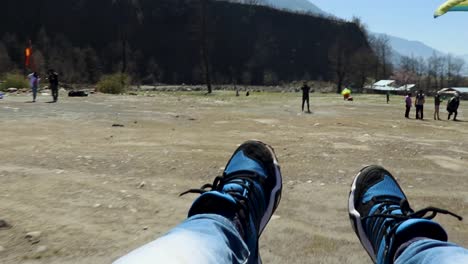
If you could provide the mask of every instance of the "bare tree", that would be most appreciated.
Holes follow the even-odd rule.
[[[359,90],[365,86],[367,79],[372,73],[373,66],[376,62],[376,58],[369,49],[362,48],[355,52],[351,58],[352,64],[352,69],[351,67],[354,82]]]
[[[120,22],[118,26],[119,28],[119,36],[121,43],[121,54],[122,58],[121,77],[121,83],[123,87],[125,80],[124,74],[127,72],[128,56],[127,52],[128,48],[128,41],[130,29],[129,29],[131,21],[136,19],[140,24],[143,19],[143,13],[140,6],[139,0],[112,0],[112,4],[116,7],[119,14]]]
[[[210,23],[209,4],[209,0],[190,0],[190,2],[192,9],[191,13],[193,14],[190,21],[191,25],[191,29],[195,42],[199,49],[201,64],[201,69],[203,73],[204,80],[206,84],[207,88],[207,94],[212,94],[212,79],[210,57],[210,45],[212,44],[210,40]]]
[[[378,59],[379,63],[375,70],[375,75],[376,79],[380,79],[387,78],[391,74],[393,66],[391,62],[392,53],[392,49],[390,45],[390,39],[385,35],[381,35],[377,37],[369,37],[369,40],[371,47],[374,51]]]
[[[0,74],[8,71],[11,69],[12,63],[9,55],[7,50],[5,46],[1,41],[0,44]]]
[[[329,51],[329,59],[330,65],[335,75],[337,86],[337,93],[341,93],[344,83],[350,71],[350,63],[352,54],[349,49],[347,45],[345,40],[339,38],[331,48]]]

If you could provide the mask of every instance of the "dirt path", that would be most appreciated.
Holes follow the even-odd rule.
[[[266,141],[275,147],[282,166],[284,181],[283,199],[275,216],[264,233],[261,243],[261,252],[265,263],[363,263],[363,259],[370,263],[351,229],[347,215],[347,196],[352,178],[363,165],[382,164],[397,176],[415,208],[432,205],[448,209],[468,217],[468,122],[404,120],[402,98],[394,97],[390,105],[384,104],[384,96],[356,96],[357,101],[350,104],[332,96],[312,97],[313,115],[299,114],[300,98],[298,94],[254,94],[249,97],[236,97],[232,94],[220,92],[210,97],[186,93],[158,93],[147,96],[115,96],[95,95],[88,98],[64,98],[57,104],[45,104],[49,98],[40,97],[40,103],[23,103],[30,98],[25,96],[7,97],[0,102],[0,218],[8,221],[14,227],[0,231],[0,263],[108,263],[136,247],[150,241],[184,219],[194,196],[177,197],[180,192],[209,182],[220,173],[235,147],[245,140],[254,138]],[[468,224],[445,216],[437,218],[447,229],[452,241],[468,246]],[[30,231],[41,231],[40,242],[33,244],[24,237]],[[460,118],[468,121],[468,102],[462,101]],[[426,115],[430,117],[432,108],[429,104]],[[118,123],[125,127],[111,127]],[[145,187],[137,188],[143,181]]]

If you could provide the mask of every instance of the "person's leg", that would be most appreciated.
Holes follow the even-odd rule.
[[[448,120],[452,119],[451,118],[452,112],[449,112],[448,116]]]
[[[457,119],[458,112],[457,109],[454,113],[454,121],[458,120]]]
[[[379,166],[370,166],[363,169],[354,179],[348,201],[349,215],[353,228],[362,244],[373,261],[380,264],[392,264],[397,257],[397,263],[409,263],[404,260],[417,256],[415,249],[416,245],[411,242],[433,240],[446,246],[446,250],[450,248],[447,242],[448,237],[444,229],[437,223],[431,220],[439,213],[449,214],[462,220],[462,218],[446,210],[430,207],[415,212],[410,206],[404,193],[393,176],[386,170]],[[431,254],[432,247],[423,248],[426,254]],[[468,253],[462,250],[464,254]]]
[[[423,263],[428,264],[449,264],[468,263],[468,250],[452,243],[437,240],[422,238],[417,238],[404,244],[398,249],[395,258],[395,264],[419,264]]]
[[[58,88],[57,86],[53,86],[52,89],[53,101],[56,102],[57,102],[58,98]]]
[[[421,105],[420,108],[420,119],[423,120],[424,118],[424,105]]]
[[[411,107],[407,106],[406,105],[406,109],[405,116],[407,118],[409,118],[410,111]]]
[[[302,112],[304,112],[305,101],[305,97],[303,97],[302,100]]]
[[[236,150],[226,166],[223,176],[217,177],[212,184],[205,185],[200,189],[192,189],[182,194],[193,192],[202,194],[194,202],[189,211],[187,220],[164,236],[123,257],[115,263],[120,264],[173,263],[256,263],[259,259],[258,239],[279,204],[281,196],[282,182],[280,168],[273,150],[269,145],[256,141],[247,141]]]
[[[308,96],[306,100],[307,101],[307,105],[308,113],[311,113],[310,108],[310,99]]]
[[[33,98],[33,102],[37,101],[36,100],[37,94],[37,88],[38,90],[37,86],[33,86],[32,88]]]
[[[415,118],[418,119],[419,119],[419,107],[417,104],[415,108],[416,108],[415,111],[416,109],[416,114]]]
[[[162,237],[136,250],[114,262],[114,264],[130,264],[177,263],[205,263],[209,264],[226,263],[246,263],[250,253],[248,248],[239,232],[231,220],[217,214],[202,214],[191,217]]]

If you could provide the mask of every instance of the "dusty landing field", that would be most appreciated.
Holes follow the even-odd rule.
[[[41,96],[37,104],[25,103],[31,99],[25,96],[8,97],[0,101],[0,217],[12,225],[12,229],[0,230],[0,263],[107,263],[162,234],[184,219],[195,195],[179,198],[178,193],[212,181],[215,176],[220,174],[227,160],[238,144],[252,138],[263,140],[274,146],[281,163],[284,179],[283,199],[277,212],[261,239],[261,252],[265,263],[371,263],[351,229],[347,214],[347,196],[353,176],[366,164],[379,164],[388,168],[400,181],[415,209],[431,205],[448,209],[468,218],[468,122],[432,121],[432,100],[426,107],[427,121],[407,120],[403,118],[403,97],[392,97],[392,104],[386,105],[384,96],[356,96],[356,102],[345,102],[334,96],[312,97],[313,114],[300,114],[300,94],[255,94],[249,97],[236,97],[231,93],[220,92],[208,97],[193,93],[156,93],[151,96],[116,96],[94,95],[88,98],[60,98],[59,104],[47,104],[49,97]],[[436,218],[446,227],[452,241],[468,247],[468,224],[447,216],[440,216]],[[25,239],[26,232],[40,231],[39,243]],[[460,119],[468,121],[468,102],[462,101]],[[111,127],[120,123],[125,127]],[[144,181],[145,187],[137,188]]]

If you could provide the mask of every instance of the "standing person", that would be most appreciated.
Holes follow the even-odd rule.
[[[416,119],[420,119],[423,120],[424,118],[424,112],[425,96],[422,90],[420,90],[416,96],[415,100],[416,114]]]
[[[33,101],[31,102],[35,103],[36,101],[37,93],[39,85],[39,83],[40,79],[38,74],[36,73],[38,72],[34,72],[30,74],[29,73],[28,77],[30,84],[33,96]]]
[[[411,93],[407,93],[406,97],[405,98],[406,108],[405,117],[408,118],[409,118],[410,111],[412,106],[412,97],[411,99],[412,94]]]
[[[452,114],[454,114],[454,121],[457,121],[458,108],[460,103],[460,95],[457,93],[448,101],[447,108],[448,113],[449,111],[448,120],[450,120]]]
[[[59,82],[58,77],[58,73],[53,70],[54,69],[49,69],[48,74],[48,78],[53,98],[53,102],[57,102],[58,98],[58,88]]]
[[[311,88],[307,85],[307,81],[306,83],[305,81],[301,89],[302,91],[302,112],[304,112],[304,106],[307,101],[307,113],[311,113],[310,108],[309,102],[310,98],[309,97],[310,90]]]
[[[440,108],[440,104],[442,101],[440,97],[440,93],[439,92],[435,95],[434,100],[435,107],[434,114],[434,120],[440,120],[439,113]]]
[[[386,95],[386,100],[387,104],[389,104],[390,98],[390,94],[388,91]]]

